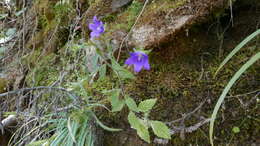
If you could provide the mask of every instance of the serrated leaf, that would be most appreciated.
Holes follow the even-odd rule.
[[[169,128],[162,122],[158,121],[151,121],[151,126],[153,130],[153,132],[154,132],[156,136],[161,137],[159,138],[171,139],[170,132]]]
[[[147,128],[143,126],[140,126],[137,130],[136,128],[137,132],[137,133],[139,136],[141,138],[145,141],[149,143],[150,143],[150,137],[149,132]]]
[[[158,99],[147,99],[147,100],[140,102],[138,106],[138,109],[143,112],[147,112],[151,110],[155,104],[157,100]]]
[[[137,117],[136,116],[133,112],[130,112],[128,116],[128,120],[132,128],[137,130],[137,133],[141,139],[145,140],[146,142],[150,143],[150,137],[148,129],[148,127]]]
[[[134,113],[130,111],[128,117],[128,121],[133,129],[137,129],[139,125],[140,124],[138,119]]]
[[[125,103],[124,100],[120,100],[119,98],[120,92],[122,90],[117,89],[119,90],[113,90],[110,92],[109,99],[111,103],[112,107],[112,112],[121,111],[121,110],[123,107]]]
[[[125,98],[125,102],[128,107],[131,111],[139,112],[139,110],[136,103],[131,97],[127,96]]]
[[[116,61],[112,59],[111,61],[112,63],[112,69],[117,73],[120,78],[125,79],[134,79],[135,77],[131,72],[119,65]]]

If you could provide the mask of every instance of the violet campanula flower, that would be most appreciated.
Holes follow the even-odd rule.
[[[139,72],[143,69],[141,68],[147,69],[145,70],[150,70],[150,66],[148,58],[148,55],[141,51],[136,51],[131,53],[130,52],[130,57],[125,61],[125,65],[126,64],[130,66],[133,65],[134,67],[134,71],[138,73]]]
[[[90,35],[92,40],[94,38],[97,37],[98,37],[103,33],[104,33],[105,30],[103,22],[99,20],[98,19],[95,15],[93,18],[93,23],[90,23],[89,26],[88,26],[91,31],[92,31]]]

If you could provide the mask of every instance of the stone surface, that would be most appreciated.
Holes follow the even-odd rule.
[[[146,48],[160,44],[169,41],[169,39],[181,30],[187,29],[193,24],[202,22],[210,18],[209,15],[220,9],[225,9],[228,0],[189,0],[191,1],[185,1],[181,6],[177,6],[172,8],[167,6],[167,4],[163,4],[166,10],[160,10],[156,11],[150,10],[150,12],[143,11],[144,13],[136,27],[133,29],[132,34],[129,40],[129,44],[132,45]],[[172,3],[168,5],[172,5],[177,4],[177,2],[171,2]]]
[[[131,0],[113,0],[111,5],[112,11],[115,11],[120,8],[130,3],[131,2],[133,1]]]

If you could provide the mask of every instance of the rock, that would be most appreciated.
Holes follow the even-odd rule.
[[[17,123],[17,119],[16,115],[9,115],[8,117],[2,120],[2,124],[4,128],[11,126],[15,126]]]
[[[93,17],[94,16],[99,16],[97,17],[101,18],[112,13],[118,12],[119,9],[133,1],[131,0],[100,0],[91,4],[87,10],[84,14],[83,23],[82,25],[85,26],[82,28],[87,28],[88,22],[89,24]]]
[[[175,33],[176,31],[180,29],[186,24],[193,18],[193,15],[185,15],[177,17],[169,24],[168,24],[160,29],[159,30],[154,27],[151,25],[144,25],[133,30],[132,38],[131,39],[135,46],[143,47],[144,48],[148,46],[156,44],[158,42],[159,42],[170,35]]]
[[[111,5],[112,11],[118,11],[116,10],[130,3],[131,2],[133,1],[131,0],[113,0]]]
[[[10,131],[6,130],[3,129],[7,129],[7,128],[12,126],[14,127],[17,123],[17,117],[14,115],[9,115],[9,116],[1,121],[0,128],[0,146],[8,146],[8,143],[11,137],[11,135]],[[4,127],[1,127],[2,126]]]
[[[181,4],[175,1],[171,2],[166,2],[161,4],[162,8],[150,8],[156,6],[158,7],[158,4],[150,4],[140,19],[140,20],[136,27],[133,29],[131,37],[129,39],[129,45],[132,45],[146,48],[154,46],[166,42],[168,42],[170,38],[176,34],[181,30],[185,30],[189,28],[193,24],[202,22],[210,18],[208,16],[216,11],[225,9],[228,5],[227,0],[188,0],[190,1],[185,1]],[[173,7],[169,7],[170,4]]]

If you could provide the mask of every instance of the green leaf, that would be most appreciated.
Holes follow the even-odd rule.
[[[235,134],[240,132],[240,128],[236,126],[232,128],[233,133],[235,133]]]
[[[77,140],[78,146],[84,146],[85,141],[87,136],[90,132],[90,128],[87,127],[91,127],[90,126],[88,122],[85,122],[80,126],[78,138]]]
[[[29,145],[28,143],[27,146],[48,146],[49,144],[48,140],[41,140],[33,142],[32,141]]]
[[[18,17],[19,16],[26,11],[27,8],[23,8],[23,9],[15,13],[16,16]]]
[[[51,143],[52,146],[56,146],[61,143],[62,143],[62,142],[66,137],[68,134],[68,129],[66,128],[60,132],[56,137],[55,135],[55,138]]]
[[[6,37],[0,38],[0,44],[2,44],[7,42],[13,39],[14,36],[8,36]]]
[[[128,116],[128,120],[130,124],[133,129],[137,129],[140,123],[139,124],[139,120],[134,113],[130,111]]]
[[[250,58],[250,60],[245,63],[235,74],[228,83],[225,87],[215,106],[213,112],[211,116],[209,132],[210,140],[211,145],[213,146],[213,134],[214,124],[216,117],[218,111],[221,105],[224,100],[224,99],[231,88],[234,84],[244,72],[258,60],[260,59],[260,52],[257,53],[257,54]]]
[[[138,109],[142,112],[147,112],[151,110],[155,104],[157,100],[158,99],[149,99],[144,101],[143,100],[140,104],[139,102]]]
[[[0,20],[6,18],[8,15],[9,14],[0,14]]]
[[[114,132],[119,131],[123,130],[122,129],[112,128],[108,127],[101,122],[94,114],[95,113],[92,113],[98,125],[104,129],[108,131]]]
[[[117,73],[120,78],[125,79],[134,79],[135,77],[131,72],[121,66],[113,59],[111,59],[112,65],[112,69]]]
[[[104,79],[104,78],[106,75],[107,68],[106,65],[107,64],[103,64],[99,69],[99,79]]]
[[[124,100],[120,100],[119,97],[121,91],[120,89],[116,89],[111,91],[110,92],[108,96],[109,96],[110,103],[111,101],[112,108],[112,112],[121,111],[125,103],[124,104]]]
[[[71,125],[71,121],[69,117],[68,119],[67,126],[69,133],[69,134],[73,141],[74,142],[76,143],[76,141],[75,137],[73,133],[75,133],[72,131],[74,131],[76,127],[75,128],[75,123],[74,121]]]
[[[3,54],[7,49],[7,47],[0,47],[0,54]]]
[[[161,138],[170,139],[171,139],[170,132],[169,128],[162,122],[158,121],[151,121],[151,126],[153,130],[153,131],[155,134],[156,135]]]
[[[6,33],[6,36],[11,36],[15,34],[16,32],[16,28],[9,28]]]
[[[233,56],[245,45],[255,37],[260,34],[260,29],[259,29],[253,33],[246,38],[231,51],[233,52],[229,53],[229,54],[223,61],[220,65],[216,72],[215,73],[214,77],[215,75],[216,77],[216,75],[220,70]]]
[[[141,139],[145,140],[146,142],[150,143],[150,137],[147,125],[146,125],[137,117],[136,116],[133,112],[130,112],[128,116],[128,120],[132,128],[137,130],[137,133]]]
[[[147,128],[143,126],[140,126],[137,130],[136,128],[137,132],[137,133],[139,136],[141,138],[145,141],[149,143],[150,143],[150,137],[149,132]]]
[[[128,96],[125,97],[125,102],[128,107],[131,111],[139,112],[139,110],[136,103],[133,99]]]

